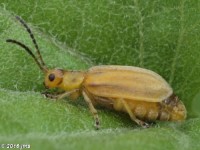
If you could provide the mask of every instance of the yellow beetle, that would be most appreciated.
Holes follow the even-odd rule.
[[[96,66],[91,68],[87,71],[74,71],[58,69],[48,69],[45,64],[40,54],[39,48],[33,35],[30,29],[24,21],[20,17],[16,17],[20,22],[27,30],[35,46],[39,60],[32,52],[31,49],[22,43],[18,41],[11,39],[7,39],[7,41],[18,45],[25,49],[34,59],[37,64],[44,73],[45,75],[45,79],[44,84],[46,88],[56,88],[63,89],[65,92],[61,94],[51,94],[45,93],[46,97],[56,99],[60,99],[68,96],[72,98],[76,98],[81,95],[82,95],[94,117],[95,121],[95,125],[98,130],[100,124],[98,116],[97,111],[94,106],[97,105],[101,105],[114,110],[127,113],[134,122],[143,127],[150,127],[146,121],[153,121],[157,120],[170,121],[178,121],[185,120],[186,116],[186,109],[184,105],[174,93],[170,86],[161,76],[154,72],[149,70],[137,67],[127,66],[118,66],[114,65],[102,66]]]

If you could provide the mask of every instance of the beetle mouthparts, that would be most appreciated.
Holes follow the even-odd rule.
[[[49,88],[45,83],[44,81],[43,84],[45,88],[45,89],[49,89]]]

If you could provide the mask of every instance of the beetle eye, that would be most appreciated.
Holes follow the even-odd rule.
[[[54,74],[50,74],[49,76],[49,80],[52,81],[55,79],[55,75]]]

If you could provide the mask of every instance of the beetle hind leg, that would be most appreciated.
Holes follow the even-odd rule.
[[[94,107],[91,100],[87,94],[85,94],[87,93],[83,91],[82,93],[84,98],[84,99],[88,105],[89,108],[94,117],[95,123],[95,128],[98,130],[100,126],[100,123],[97,111]]]
[[[143,121],[136,118],[136,117],[131,110],[127,103],[123,100],[121,100],[122,103],[126,111],[129,115],[131,119],[132,120],[138,124],[139,125],[143,127],[144,128],[149,128],[149,124]]]

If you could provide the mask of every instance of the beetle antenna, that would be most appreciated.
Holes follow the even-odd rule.
[[[42,64],[42,66],[36,57],[32,52],[30,48],[22,43],[18,41],[11,39],[7,39],[6,42],[8,42],[18,45],[26,50],[33,58],[39,67],[43,72],[47,72],[47,67],[46,69],[45,65]]]
[[[45,64],[43,60],[40,52],[39,47],[31,30],[28,26],[23,19],[18,16],[16,16],[16,18],[26,29],[29,34],[36,49],[36,51],[40,60],[42,65],[45,66]]]

